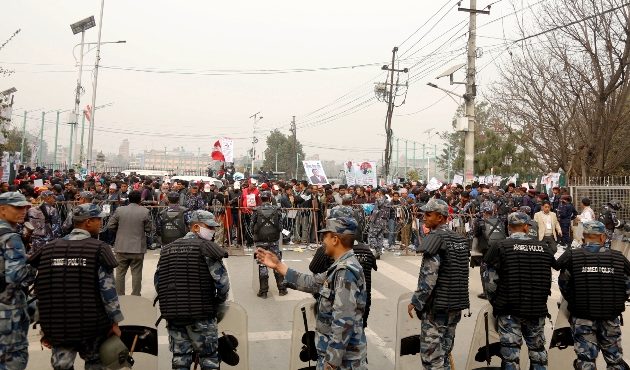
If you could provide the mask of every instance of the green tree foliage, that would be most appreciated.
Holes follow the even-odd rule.
[[[6,141],[4,145],[0,145],[0,153],[9,152],[13,153],[15,152],[19,152],[21,148],[22,138],[22,133],[16,128],[10,128],[1,134],[5,135]],[[23,162],[31,157],[31,150],[28,138],[25,140],[24,155]]]
[[[276,166],[276,153],[278,160],[278,171],[284,172],[291,177],[295,177],[296,165],[296,149],[292,137],[286,135],[277,130],[271,131],[266,141],[267,147],[265,150],[265,159],[262,167],[266,170],[275,170]],[[298,140],[297,142],[297,152],[301,160],[305,158],[302,145]],[[299,169],[302,173],[303,169]]]
[[[486,102],[481,102],[476,107],[475,156],[475,175],[488,175],[492,172],[496,175],[506,176],[517,173],[523,176],[541,172],[531,152],[518,145],[519,139],[515,133],[507,131],[495,115],[490,105]],[[464,161],[464,132],[445,131],[438,134],[447,146],[438,157],[437,164],[443,171],[451,174],[451,180],[454,173],[463,173]],[[462,115],[463,106],[459,108],[453,123],[454,128],[456,118]]]
[[[407,173],[407,179],[410,181],[417,181],[420,179],[420,175],[417,169],[410,169]]]

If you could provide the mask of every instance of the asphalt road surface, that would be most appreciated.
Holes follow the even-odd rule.
[[[270,296],[265,300],[257,297],[252,289],[253,259],[251,255],[244,256],[232,256],[225,260],[230,278],[231,288],[230,299],[238,303],[246,309],[248,318],[249,358],[251,370],[285,370],[289,368],[290,347],[293,313],[296,303],[310,295],[290,289],[288,295],[280,297],[275,286],[273,275],[270,276]],[[366,331],[368,342],[368,360],[370,369],[394,369],[396,328],[397,303],[400,296],[416,289],[421,256],[398,256],[392,253],[386,253],[378,263],[378,272],[373,272],[372,295],[372,307]],[[479,269],[470,269],[470,292],[472,317],[463,317],[457,328],[453,357],[456,369],[465,369],[471,339],[473,335],[477,313],[487,302],[476,297],[481,291]],[[37,370],[50,368],[50,350],[40,347],[38,331],[31,329],[29,336],[30,344],[29,348],[30,360],[27,369]],[[159,256],[159,251],[147,251],[144,264],[142,288],[142,296],[152,300],[155,296],[153,277]],[[314,252],[308,250],[300,251],[284,250],[284,260],[288,265],[300,271],[308,272],[308,265]],[[164,320],[158,328],[159,344],[158,369],[163,370],[171,369],[171,357]],[[560,296],[556,283],[557,273],[555,273],[551,300],[558,300]],[[628,353],[630,339],[625,335],[623,344],[624,352]],[[546,329],[547,343],[551,337],[551,326],[547,320]],[[76,369],[83,369],[82,361],[77,356]],[[130,274],[128,273],[126,286],[129,293],[131,287]],[[145,370],[140,367],[134,365],[134,369]],[[222,364],[222,368],[231,368]],[[147,315],[155,314],[148,311]],[[418,363],[416,369],[422,366]],[[566,369],[571,367],[568,363]]]

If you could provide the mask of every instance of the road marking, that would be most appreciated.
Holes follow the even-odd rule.
[[[394,363],[395,353],[394,349],[390,348],[386,342],[375,332],[371,328],[367,327],[365,330],[366,337],[370,338],[367,343],[371,343],[376,346],[391,363]]]
[[[296,290],[292,289],[288,289],[288,294],[284,296],[275,295],[274,293],[273,297],[274,301],[297,301],[312,297],[312,294],[303,292]]]
[[[409,263],[417,267],[420,267],[422,262],[422,258],[413,258],[411,259],[405,258],[404,261]]]
[[[377,290],[373,288],[371,290],[372,297],[373,301],[375,299],[386,299],[386,298],[382,293]]]
[[[378,270],[375,272],[383,275],[387,278],[397,283],[407,289],[414,291],[417,287],[418,277],[410,274],[382,260],[377,261],[378,266]]]

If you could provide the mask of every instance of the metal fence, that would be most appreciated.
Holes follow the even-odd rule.
[[[622,203],[623,208],[619,211],[617,211],[617,217],[622,220],[630,221],[630,185],[625,186],[570,186],[569,189],[576,209],[578,209],[582,198],[589,198],[591,202],[591,207],[597,215],[600,213],[602,207],[608,202],[613,199],[618,200]]]
[[[208,176],[208,171],[206,168],[192,169],[165,168],[128,166],[108,166],[110,165],[103,166],[91,165],[88,172],[101,172],[113,174],[117,174],[124,171],[132,170],[166,171],[169,175],[192,176]],[[75,168],[75,167],[64,162],[65,163],[48,163],[36,164],[39,166],[49,169],[66,171],[71,168]]]
[[[609,176],[605,177],[580,177],[572,178],[568,179],[567,184],[569,186],[630,186],[630,176]]]

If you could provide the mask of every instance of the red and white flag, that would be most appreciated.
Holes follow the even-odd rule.
[[[86,119],[91,123],[91,121],[92,107],[89,105],[87,105],[83,112]]]
[[[214,143],[214,147],[212,151],[211,156],[212,160],[221,161],[225,161],[225,158],[221,148],[221,144],[219,139]]]

